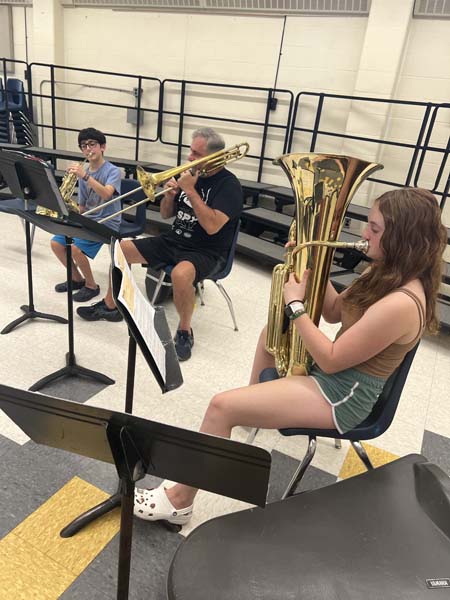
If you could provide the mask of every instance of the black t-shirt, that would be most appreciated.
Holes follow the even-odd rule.
[[[189,200],[182,190],[176,198],[176,213],[170,236],[178,245],[189,248],[206,249],[220,255],[226,253],[231,246],[235,229],[243,207],[243,195],[241,186],[236,176],[224,168],[217,173],[209,177],[199,177],[195,187],[200,196],[209,207],[221,211],[229,217],[229,221],[215,234],[209,235],[199,223]]]

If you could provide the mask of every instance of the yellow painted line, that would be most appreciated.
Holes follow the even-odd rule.
[[[0,541],[0,600],[19,600],[23,599],[56,600],[76,579],[117,533],[120,526],[120,510],[116,509],[93,522],[71,538],[61,538],[59,534],[61,529],[82,513],[108,498],[107,494],[76,476],[64,486],[60,490]]]
[[[350,446],[345,459],[338,476],[340,479],[344,479],[366,472],[366,469],[354,449]],[[377,448],[366,443],[363,444],[363,445],[368,455],[370,460],[374,467],[378,467],[393,461],[400,457],[387,451]]]

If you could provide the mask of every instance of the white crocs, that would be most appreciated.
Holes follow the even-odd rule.
[[[193,505],[180,509],[176,509],[171,503],[168,498],[163,485],[157,488],[149,489],[135,488],[134,515],[142,519],[151,521],[164,520],[170,523],[182,525],[188,523],[191,518],[193,511]]]

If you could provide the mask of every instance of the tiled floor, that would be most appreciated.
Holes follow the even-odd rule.
[[[42,600],[59,598],[101,600],[115,597],[118,542],[118,515],[114,513],[72,539],[62,540],[58,535],[59,528],[86,507],[95,504],[104,493],[114,493],[117,483],[114,468],[106,464],[38,445],[31,441],[0,410],[0,453],[3,464],[0,489],[0,554],[3,567],[0,573],[0,600],[31,598]],[[194,316],[195,345],[192,360],[182,364],[184,386],[163,395],[142,357],[138,355],[135,385],[134,414],[196,431],[210,398],[217,391],[246,384],[257,336],[266,316],[270,286],[270,270],[237,256],[233,270],[224,283],[234,303],[239,329],[235,332],[224,300],[211,282],[206,283],[205,306],[197,306]],[[450,336],[442,334],[423,341],[417,353],[394,423],[388,431],[368,445],[369,454],[378,464],[412,452],[421,452],[450,475]],[[85,322],[75,316],[75,351],[78,364],[106,374],[117,382],[111,386],[79,385],[53,388],[60,396],[115,410],[124,409],[128,338],[125,323]],[[135,522],[130,599],[165,599],[165,578],[173,553],[184,535],[209,518],[246,507],[243,503],[200,491],[192,523],[179,534],[169,532],[159,524]],[[39,379],[63,366],[68,342],[66,325],[33,319],[7,335],[0,335],[0,384],[26,389]],[[0,281],[1,328],[20,315],[20,306],[27,303],[27,286],[23,228],[18,218],[0,213],[0,226],[4,234],[1,244]],[[65,272],[50,252],[48,234],[37,229],[33,249],[33,263],[35,306],[37,310],[66,316],[66,297],[53,291],[55,283],[65,280]],[[332,484],[336,479],[351,476],[360,467],[345,442],[340,450],[335,449],[332,440],[319,440],[316,456],[302,486],[309,488]],[[254,443],[272,451],[273,462],[269,501],[279,498],[295,464],[295,459],[301,457],[306,447],[305,439],[285,438],[273,431],[260,431]],[[93,264],[103,293],[106,289],[109,260],[108,249],[104,247]],[[170,302],[166,306],[167,319],[172,330],[176,325],[176,314]],[[134,266],[133,273],[144,290],[144,269]],[[246,439],[247,431],[238,428],[232,436],[241,441]],[[324,330],[331,335],[336,328],[324,325]],[[42,391],[51,395],[52,388]]]

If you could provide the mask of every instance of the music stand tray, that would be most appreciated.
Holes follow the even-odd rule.
[[[265,507],[270,470],[270,454],[262,449],[226,439],[199,433],[151,421],[128,414],[90,406],[0,385],[0,408],[35,442],[114,464],[121,482],[121,514],[117,598],[121,600],[128,598],[132,537],[134,495],[135,483],[147,473],[159,477],[172,480]]]

